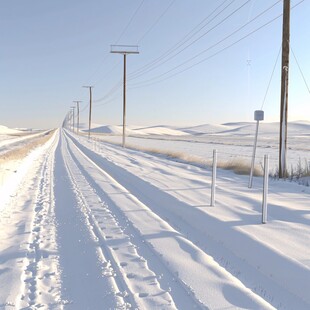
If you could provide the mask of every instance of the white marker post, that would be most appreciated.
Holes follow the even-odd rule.
[[[264,160],[264,179],[263,190],[263,194],[262,213],[262,223],[265,224],[267,223],[267,208],[268,190],[269,172],[269,156],[267,155],[265,155]]]
[[[216,181],[216,177],[217,159],[217,150],[213,150],[213,160],[212,177],[211,194],[211,206],[215,206],[215,197]]]
[[[255,163],[255,159],[257,143],[258,133],[259,125],[259,121],[264,120],[264,111],[260,110],[256,110],[254,113],[254,119],[257,121],[256,126],[256,132],[254,142],[252,158],[251,166],[250,177],[249,181],[248,188],[252,188],[253,176],[254,169]]]

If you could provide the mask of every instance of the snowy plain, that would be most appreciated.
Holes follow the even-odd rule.
[[[14,165],[14,173],[4,177],[0,185],[0,309],[238,309],[310,309],[310,229],[309,188],[293,182],[270,179],[268,211],[268,224],[261,225],[262,177],[255,177],[253,189],[248,188],[248,176],[238,175],[231,171],[219,169],[217,175],[216,206],[210,207],[211,169],[147,152],[124,148],[110,143],[120,142],[119,127],[95,127],[92,139],[61,129],[57,130],[49,141],[39,146],[22,159],[1,162],[2,171]],[[138,148],[145,147],[196,156],[202,159],[211,156],[213,148],[219,149],[219,156],[250,159],[254,124],[224,124],[226,125],[167,129],[163,126],[147,128],[130,127],[128,143]],[[290,125],[292,163],[300,158],[308,159],[307,131],[310,124],[298,122]],[[276,136],[274,123],[261,128],[257,160],[268,150],[272,159],[276,157]],[[5,146],[12,151],[10,139],[2,135],[2,150],[5,155]]]

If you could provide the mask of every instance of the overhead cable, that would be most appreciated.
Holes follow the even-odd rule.
[[[145,1],[146,0],[142,0],[140,4],[137,8],[134,13],[131,17],[129,21],[118,38],[114,44],[118,44],[118,43],[125,33],[134,19],[138,12],[141,8]]]
[[[130,79],[130,77],[134,77],[149,70],[151,68],[157,65],[161,60],[165,58],[171,54],[176,50],[186,43],[205,27],[225,10],[234,2],[237,0],[233,0],[226,6],[214,17],[213,17],[211,21],[207,20],[220,8],[229,0],[226,0],[223,2],[213,11],[206,17],[184,37],[177,43],[161,55],[149,63],[134,71],[130,74],[128,75]],[[209,21],[206,23],[204,22]],[[198,30],[196,29],[199,28]]]
[[[218,41],[214,44],[205,49],[194,56],[190,58],[178,65],[169,70],[150,79],[141,83],[148,83],[152,81],[160,78],[168,74],[185,65],[191,61],[197,58],[203,54],[218,46],[220,44],[227,40],[247,26],[255,20],[264,14],[268,11],[278,3],[282,1],[283,0],[278,0],[277,2],[267,9],[260,13],[251,20],[235,30],[231,33],[222,39]],[[187,71],[188,69],[193,67],[217,55],[223,51],[235,45],[246,38],[280,18],[283,15],[281,14],[279,15],[268,22],[257,28],[241,38],[212,55],[192,65],[184,70],[180,71],[181,72]],[[306,0],[302,0],[300,3],[304,1]],[[133,85],[135,84],[130,84]]]

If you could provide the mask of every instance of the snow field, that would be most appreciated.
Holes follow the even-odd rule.
[[[41,308],[46,309],[224,309],[309,309],[310,241],[309,188],[289,182],[270,181],[268,213],[268,224],[261,225],[262,177],[255,177],[253,189],[247,189],[248,178],[225,170],[218,169],[216,207],[210,207],[211,170],[207,168],[173,160],[139,151],[127,149],[60,130],[47,143],[32,151],[25,159],[15,162],[17,169],[10,184],[6,181],[1,188],[0,205],[0,308],[11,309]],[[165,141],[173,148],[177,141]],[[232,127],[228,125],[223,129],[227,130]]]
[[[41,301],[45,306],[49,305],[49,301],[55,300],[56,293],[48,278],[52,278],[55,273],[57,262],[54,258],[47,255],[48,251],[56,246],[53,242],[53,236],[42,227],[39,223],[52,220],[52,215],[41,211],[45,208],[42,196],[40,193],[44,186],[39,186],[47,167],[46,157],[41,154],[49,153],[53,154],[53,149],[57,141],[57,136],[55,133],[49,141],[31,152],[18,167],[14,182],[6,183],[7,187],[2,188],[1,198],[0,237],[0,267],[4,274],[1,280],[0,298],[3,306],[9,309],[20,309],[25,306],[34,305],[37,300]],[[46,251],[41,254],[40,248],[43,247]],[[56,279],[52,279],[53,285],[57,283]],[[45,258],[46,264],[42,262]],[[51,198],[48,195],[46,199]],[[49,291],[45,288],[49,287]]]
[[[54,131],[47,130],[49,131],[42,131],[34,133],[32,132],[25,132],[17,134],[5,134],[1,133],[1,125],[0,127],[0,155],[4,155],[11,150],[18,148],[22,149],[21,148],[22,146],[26,146],[33,141],[39,140],[43,137],[47,136]]]
[[[149,128],[137,128],[133,126],[129,126],[128,135],[126,141],[129,148],[155,153],[159,153],[174,158],[183,162],[189,162],[197,165],[201,167],[212,164],[212,155],[213,149],[217,149],[218,153],[218,167],[232,169],[238,173],[243,174],[249,174],[253,149],[255,130],[255,122],[251,123],[229,123],[221,125],[204,125],[186,128],[173,128],[179,132],[175,135],[169,127],[159,126],[150,127],[152,134],[144,133]],[[270,161],[270,171],[275,172],[278,165],[279,123],[267,123],[261,122],[259,130],[256,159],[256,175],[262,175],[264,155],[269,155]],[[296,168],[300,159],[303,164],[310,161],[309,154],[308,135],[310,123],[306,121],[290,122],[288,126],[288,147],[287,158],[288,162],[287,166],[289,170]],[[103,130],[104,126],[99,126],[93,130],[97,133],[92,136],[97,139],[121,145],[121,135],[120,131],[109,131],[109,133]],[[131,131],[134,127],[135,132]]]
[[[31,166],[34,156],[38,155],[33,155],[27,156],[30,152],[46,142],[50,139],[53,134],[53,130],[45,132],[27,136],[21,138],[17,138],[15,142],[11,144],[11,141],[0,148],[0,199],[1,203],[0,208],[1,211],[1,206],[4,206],[5,202],[4,200],[1,201],[1,198],[10,196],[8,195],[11,191],[14,192],[15,185],[22,179],[24,175],[27,170]]]
[[[201,172],[199,168],[188,166],[188,171],[192,170],[196,172],[187,178],[184,174],[184,169],[177,170],[177,166],[183,166],[170,161],[169,166],[162,165],[160,170],[156,171],[156,163],[166,160],[137,152],[105,145],[105,158],[116,165],[121,165],[127,172],[132,171],[134,175],[143,178],[164,190],[170,189],[169,193],[189,203],[180,210],[182,203],[178,203],[179,212],[173,213],[167,216],[167,211],[156,209],[156,214],[163,214],[161,218],[167,218],[177,227],[188,228],[188,222],[201,223],[198,229],[189,226],[186,233],[192,237],[199,244],[203,243],[201,236],[205,234],[209,244],[215,239],[213,257],[236,275],[253,290],[268,300],[278,308],[293,308],[298,304],[300,309],[307,308],[308,301],[303,288],[308,287],[309,263],[307,259],[309,255],[309,220],[306,216],[308,208],[308,189],[288,182],[271,182],[270,205],[269,220],[272,224],[264,226],[259,225],[261,218],[261,187],[251,190],[247,189],[247,178],[243,178],[224,171],[220,172],[220,177],[217,196],[226,198],[216,204],[221,208],[208,209],[209,217],[203,217],[201,212],[197,212],[197,207],[193,210],[192,206],[206,208],[206,193],[197,195],[199,191],[191,186],[191,195],[186,195],[186,191],[182,191],[182,185],[179,190],[171,189],[171,184],[180,184],[184,180],[184,189],[188,187],[188,180],[198,184],[199,176]],[[146,188],[144,184],[140,184],[138,180],[127,174],[124,181],[131,189],[134,185]],[[191,219],[180,223],[175,219],[177,213],[181,214],[181,220]],[[152,173],[150,174],[143,170],[146,166],[152,166]],[[223,247],[225,261],[220,255],[219,248]],[[207,175],[205,175],[201,186],[206,186]],[[297,209],[299,213],[294,212],[296,200],[298,203]],[[153,193],[153,199],[163,193]],[[236,222],[235,226],[231,226],[224,223]],[[153,202],[153,206],[160,205],[160,198],[157,203]],[[265,253],[262,257],[253,253]],[[296,235],[292,234],[292,230],[299,233]],[[170,174],[172,165],[174,174]],[[172,203],[166,203],[171,209]],[[259,177],[253,181],[257,184]],[[281,270],[289,270],[288,274]],[[241,222],[248,223],[245,227]],[[290,240],[290,247],[286,244]],[[122,175],[120,170],[117,175]],[[193,219],[193,214],[198,216]]]
[[[229,274],[200,249],[196,246],[184,236],[179,236],[179,232],[173,229],[167,221],[161,218],[156,214],[161,214],[158,209],[154,214],[154,209],[156,204],[160,209],[160,202],[149,202],[147,206],[140,201],[134,194],[138,191],[147,191],[147,186],[129,178],[129,173],[126,178],[131,187],[129,191],[120,185],[127,194],[125,197],[132,197],[133,202],[118,202],[117,204],[122,210],[126,210],[125,214],[144,237],[146,242],[150,244],[168,267],[173,275],[175,280],[183,284],[189,294],[193,294],[199,303],[206,305],[211,308],[217,307],[223,308],[240,299],[243,304],[244,308],[251,307],[258,308],[263,307],[267,309],[270,305],[262,300],[248,289],[242,285],[240,281]],[[226,300],[222,295],[222,289],[218,288],[227,286],[229,291],[235,292],[232,296],[233,300]],[[108,183],[120,183],[110,176],[108,177],[112,180]],[[157,195],[154,188],[152,197]],[[104,189],[104,192],[108,193],[112,190]],[[167,199],[161,199],[164,205]],[[174,300],[177,305],[178,295]],[[121,173],[113,172],[121,177]],[[181,301],[180,306],[186,308]],[[154,236],[152,239],[145,236]],[[99,176],[92,178],[98,180]],[[78,146],[84,151],[84,147]],[[107,171],[107,165],[105,165],[105,171]],[[147,197],[151,197],[150,192]],[[130,160],[132,156],[128,156]],[[91,171],[90,167],[87,171]],[[135,187],[135,191],[131,188]],[[176,217],[176,213],[172,216]],[[176,221],[180,223],[178,218]]]

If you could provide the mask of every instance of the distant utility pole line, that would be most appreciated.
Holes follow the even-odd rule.
[[[79,107],[79,103],[83,101],[74,101],[72,102],[76,103],[77,111],[77,134],[79,134],[80,119],[79,118],[80,111]]]
[[[85,88],[89,88],[89,99],[90,97],[89,102],[89,125],[88,134],[88,138],[90,138],[91,123],[92,107],[92,90],[93,86],[82,86]]]
[[[287,144],[288,106],[288,91],[289,69],[289,62],[290,40],[290,0],[283,0],[283,23],[282,46],[282,61],[281,92],[280,122],[279,160],[279,178],[283,178],[286,177],[287,171],[286,160]]]
[[[125,147],[126,126],[126,58],[127,54],[139,54],[138,47],[137,45],[111,45],[111,53],[114,53],[123,54],[124,59],[124,63],[123,84],[123,130],[122,143],[122,147]]]

